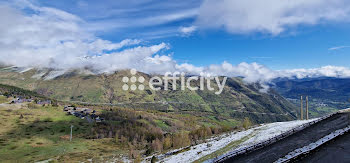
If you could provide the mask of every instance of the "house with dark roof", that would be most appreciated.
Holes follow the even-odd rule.
[[[37,104],[42,105],[50,105],[51,104],[51,100],[39,100],[38,99]]]

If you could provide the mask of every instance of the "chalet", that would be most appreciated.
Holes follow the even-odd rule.
[[[102,122],[103,121],[99,118],[101,117],[98,117],[94,120],[98,123],[98,122]]]
[[[67,112],[67,114],[72,115],[73,115],[77,112],[73,111],[75,110],[71,110]]]
[[[85,114],[89,114],[93,112],[93,110],[88,108],[87,107],[84,111]]]
[[[89,114],[93,112],[92,109],[86,108],[75,108],[70,106],[66,106],[64,109],[65,112],[71,112],[72,111],[77,112],[83,114]]]
[[[84,119],[85,119],[85,115],[82,115],[82,113],[79,117],[79,118]]]
[[[63,111],[68,112],[74,109],[74,106],[65,106],[63,110]]]
[[[38,99],[37,104],[42,105],[50,105],[51,104],[51,100],[42,100],[44,101],[39,100]]]
[[[93,119],[97,118],[98,117],[94,114],[92,114],[89,116]]]
[[[104,118],[100,118],[99,116],[95,118],[95,120],[97,123],[101,122],[105,120]]]
[[[81,113],[75,112],[72,114],[77,117],[81,117],[83,115]]]

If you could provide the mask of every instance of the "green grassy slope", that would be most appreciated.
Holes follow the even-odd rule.
[[[197,114],[205,116],[214,115],[218,120],[221,116],[230,117],[236,119],[241,119],[245,117],[249,117],[253,120],[258,123],[289,120],[294,119],[295,106],[290,103],[274,92],[264,93],[259,92],[258,85],[247,85],[239,78],[229,78],[225,86],[224,90],[220,95],[216,95],[212,92],[207,90],[190,91],[188,90],[182,91],[179,89],[175,91],[170,90],[166,91],[156,91],[150,90],[146,82],[145,91],[126,91],[122,90],[122,76],[131,76],[128,71],[120,71],[113,74],[89,75],[82,75],[75,72],[68,73],[52,80],[34,79],[31,77],[38,72],[31,70],[24,73],[19,73],[2,69],[0,72],[0,83],[16,86],[34,91],[46,96],[60,100],[75,101],[94,103],[109,103],[126,107],[131,108],[149,109],[167,112],[171,111],[176,112],[185,112],[191,114]],[[138,73],[139,77],[141,75],[148,81],[151,76],[142,73]],[[176,86],[180,88],[180,81]],[[216,85],[212,80],[211,85]],[[199,85],[199,83],[193,83],[193,85]]]
[[[88,159],[92,159],[97,160],[101,157],[109,158],[125,153],[125,149],[117,145],[112,140],[96,140],[86,139],[85,135],[89,133],[91,126],[84,120],[82,120],[73,116],[67,116],[62,110],[62,108],[37,106],[37,109],[30,109],[25,105],[4,105],[0,106],[0,117],[2,120],[0,123],[1,126],[0,131],[0,162],[33,162],[43,160],[53,159],[62,162],[68,162],[84,161]],[[73,130],[74,135],[72,143],[69,140],[70,126],[71,124],[75,126]]]

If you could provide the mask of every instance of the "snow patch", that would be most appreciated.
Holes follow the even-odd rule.
[[[64,70],[59,70],[57,71],[51,71],[48,75],[44,77],[44,80],[50,80],[60,76],[64,74],[65,74],[66,71]]]
[[[267,140],[299,126],[316,120],[318,119],[312,119],[310,120],[301,120],[286,122],[279,122],[267,124],[262,125],[245,131],[237,132],[233,132],[208,139],[205,143],[199,144],[191,147],[190,150],[180,153],[176,155],[170,155],[164,154],[157,156],[160,162],[179,163],[183,163],[192,162],[223,148],[232,142],[241,140],[244,136],[252,135],[252,137],[227,153],[245,148],[253,144],[259,143]],[[206,162],[210,162],[213,160],[209,160]]]

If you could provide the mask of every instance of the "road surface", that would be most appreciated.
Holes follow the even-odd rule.
[[[330,142],[325,144],[318,149],[317,149],[304,157],[296,161],[301,162],[309,163],[312,162],[322,163],[337,162],[350,162],[350,133],[346,133],[346,134],[341,136]]]
[[[277,142],[270,145],[254,151],[249,153],[236,156],[237,157],[230,158],[222,162],[240,162],[245,163],[254,162],[273,162],[284,156],[290,152],[296,149],[310,144],[327,135],[336,130],[344,128],[349,125],[349,117],[348,113],[338,113],[305,129],[290,136]]]

